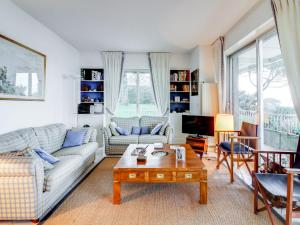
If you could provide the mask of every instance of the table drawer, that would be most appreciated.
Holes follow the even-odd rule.
[[[131,172],[121,172],[120,177],[122,182],[123,181],[145,181],[145,174],[146,173],[137,171],[133,171]]]
[[[177,172],[176,180],[179,181],[200,181],[200,172]]]
[[[149,179],[150,183],[152,181],[160,181],[164,182],[168,181],[172,181],[172,172],[164,171],[156,171],[154,172],[149,172]]]

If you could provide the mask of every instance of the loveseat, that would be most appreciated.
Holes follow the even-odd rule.
[[[30,156],[22,156],[14,157],[0,156],[0,220],[28,220],[37,221],[46,215],[71,189],[82,177],[81,177],[92,165],[95,159],[95,152],[98,147],[96,140],[96,130],[93,130],[88,143],[79,146],[66,148],[61,149],[67,132],[65,125],[61,124],[52,124],[43,127],[27,128],[0,135],[0,153],[21,150],[27,147],[34,149],[41,148],[59,159],[59,162],[55,163],[53,169],[45,171],[41,160]]]
[[[129,144],[142,144],[165,143],[169,143],[171,137],[172,129],[168,122],[168,118],[166,117],[143,116],[141,117],[129,117],[131,118],[113,117],[111,118],[111,122],[114,122],[117,126],[121,127],[126,130],[130,133],[130,135],[122,135],[114,136],[111,131],[109,124],[102,129],[104,135],[105,145],[105,151],[106,155],[119,155],[124,153]],[[134,127],[149,127],[149,130],[151,130],[159,123],[166,124],[164,131],[161,135],[153,135],[149,134],[135,135],[131,134],[132,129]]]

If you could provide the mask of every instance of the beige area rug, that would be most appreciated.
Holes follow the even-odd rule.
[[[138,225],[194,225],[198,224],[209,225],[254,225],[270,224],[266,212],[254,215],[252,211],[252,194],[242,182],[238,180],[233,184],[229,184],[229,179],[227,171],[223,168],[219,170],[215,170],[215,161],[209,161],[205,160],[209,173],[208,194],[208,205],[198,205],[198,199],[199,197],[197,184],[126,184],[122,185],[122,205],[112,205],[112,169],[119,158],[108,158],[101,162],[98,166],[55,211],[44,223],[46,225]],[[278,225],[283,223],[277,221]]]

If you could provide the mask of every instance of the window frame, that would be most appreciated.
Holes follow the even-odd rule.
[[[137,74],[136,87],[136,115],[139,117],[143,116],[141,115],[140,98],[140,80],[139,78],[140,74],[144,73],[148,73],[150,76],[152,90],[154,102],[157,110],[157,104],[155,99],[153,83],[152,79],[151,70],[149,69],[124,69],[122,73],[122,79],[121,77],[122,81],[126,75],[126,73],[133,73]],[[119,104],[121,96],[119,96],[118,103]],[[122,89],[122,86],[121,87]]]

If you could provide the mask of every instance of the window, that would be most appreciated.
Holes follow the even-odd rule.
[[[154,96],[151,75],[149,71],[125,71],[123,76],[119,101],[116,112],[117,116],[127,117],[132,116],[153,115],[157,115],[157,109]]]
[[[260,37],[253,43],[230,56],[233,98],[236,129],[239,127],[242,121],[255,122],[260,123],[261,143],[265,149],[296,149],[298,138],[300,131],[300,125],[295,112],[291,97],[286,74],[281,54],[278,38],[275,32],[271,32]]]

